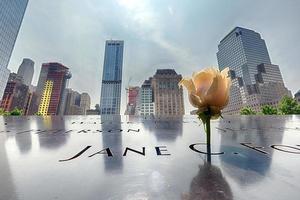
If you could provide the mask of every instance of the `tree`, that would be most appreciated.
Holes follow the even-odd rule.
[[[300,106],[297,102],[297,101],[293,99],[294,98],[288,96],[284,96],[281,100],[279,104],[279,109],[280,113],[285,115],[294,114],[300,114]]]
[[[19,116],[23,115],[23,111],[21,109],[15,108],[10,112],[11,117],[12,116]]]
[[[97,111],[100,111],[100,106],[101,105],[97,104],[96,103],[95,108]]]
[[[278,113],[278,112],[277,108],[269,105],[265,105],[261,107],[261,110],[262,114],[267,115],[277,115]]]
[[[0,116],[6,116],[10,115],[10,113],[6,111],[2,108],[0,108]]]
[[[240,112],[241,115],[256,115],[256,112],[250,107],[245,107],[241,109]]]

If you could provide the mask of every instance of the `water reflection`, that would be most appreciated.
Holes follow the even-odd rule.
[[[15,190],[15,186],[14,184],[12,175],[7,156],[5,145],[6,135],[2,133],[0,133],[0,199],[7,200],[14,199],[12,200],[18,199]],[[2,125],[1,129],[5,128]],[[2,120],[4,119],[1,116]]]
[[[28,123],[28,119],[30,119],[31,118],[23,117],[8,116],[4,118],[3,117],[4,124],[3,122],[2,130],[5,130],[6,132],[10,132],[14,131],[19,134],[17,138],[16,135],[8,136],[10,137],[14,137],[15,140],[18,148],[21,154],[28,154],[32,147],[32,137],[30,132],[31,128],[30,123]],[[18,126],[13,125],[15,124],[18,124]]]
[[[56,149],[65,145],[70,136],[70,135],[65,133],[65,123],[64,119],[58,116],[45,116],[47,117],[43,117],[35,118],[37,125],[36,123],[37,130],[39,130],[38,134],[39,142],[41,148],[52,149]]]
[[[199,166],[199,170],[197,174],[192,180],[189,193],[184,193],[182,196],[182,200],[232,200],[233,198],[232,192],[230,186],[223,175],[221,171],[218,167],[211,164],[211,160],[210,155],[207,155],[207,161],[203,163],[205,164]]]
[[[258,119],[258,117],[254,118],[250,117],[230,120],[230,123],[220,123],[219,126],[222,130],[231,130],[230,132],[222,133],[221,136],[221,151],[230,152],[221,156],[222,164],[224,167],[225,171],[241,185],[253,184],[263,180],[270,169],[272,160],[273,151],[271,150],[268,155],[261,153],[247,147],[238,144],[241,142],[250,143],[256,146],[267,147],[272,144],[281,144],[284,129],[281,128],[285,126],[285,118],[267,117],[265,115],[263,120]],[[236,144],[231,146],[227,144]]]
[[[121,116],[119,115],[101,115],[102,130],[107,130],[110,132],[106,132],[102,134],[102,137],[103,149],[108,148],[112,149],[113,157],[109,157],[105,155],[102,157],[104,158],[105,170],[109,172],[121,172],[123,168],[122,145],[122,133],[120,130],[122,129],[121,124]]]
[[[19,150],[21,154],[25,154],[29,153],[32,147],[32,137],[30,132],[26,132],[21,134],[16,137],[15,138],[16,143]],[[25,121],[25,122],[22,127],[23,130],[30,130],[30,123],[29,123]]]
[[[155,135],[157,140],[160,141],[168,141],[175,142],[178,136],[182,136],[183,124],[182,119],[184,118],[181,116],[178,117],[174,118],[156,118],[152,120],[145,120],[143,124],[144,128],[148,130]]]

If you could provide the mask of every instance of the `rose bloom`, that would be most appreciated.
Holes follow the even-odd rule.
[[[231,83],[231,79],[228,75],[229,68],[224,69],[220,72],[218,69],[212,68],[208,68],[198,72],[192,74],[192,78],[184,78],[179,82],[179,86],[184,86],[187,88],[189,95],[189,101],[194,107],[198,108],[198,112],[203,112],[208,111],[212,117],[219,117],[223,108],[228,104]]]

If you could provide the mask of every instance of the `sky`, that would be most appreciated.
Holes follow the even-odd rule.
[[[50,0],[29,0],[29,2],[8,68],[15,73],[24,58],[31,58],[35,63],[35,71],[33,81],[33,85],[37,84],[42,63],[51,62],[59,62],[70,68],[72,76],[69,82],[69,87],[81,93],[86,91],[91,97],[91,107],[100,102],[100,92],[104,57],[105,41],[111,39],[124,40],[125,44],[124,51],[121,113],[124,113],[126,106],[126,96],[125,87],[132,86],[140,86],[145,79],[154,75],[158,68],[171,68],[184,77],[189,77],[194,72],[210,66],[218,66],[216,54],[220,40],[236,26],[252,29],[259,33],[266,42],[272,63],[279,65],[287,88],[291,90],[293,94],[300,89],[300,66],[299,62],[300,50],[300,42],[299,38],[300,32],[300,0],[177,0]],[[188,102],[186,91],[184,90],[186,113],[193,109]]]

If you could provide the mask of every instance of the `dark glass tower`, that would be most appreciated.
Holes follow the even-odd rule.
[[[105,50],[104,62],[103,69],[102,82],[100,102],[100,115],[120,114],[121,93],[122,77],[123,55],[124,41],[114,40],[106,41]]]
[[[5,87],[10,73],[8,69],[7,69],[12,52],[16,41],[17,37],[24,15],[28,2],[28,0],[0,0],[0,98],[2,98]]]
[[[217,56],[220,71],[227,67],[230,67],[230,70],[234,71],[237,77],[241,77],[246,85],[256,84],[255,78],[255,74],[257,74],[257,66],[263,63],[267,64],[271,64],[271,62],[265,42],[261,37],[260,34],[252,30],[247,29],[239,27],[236,27],[219,42]]]

